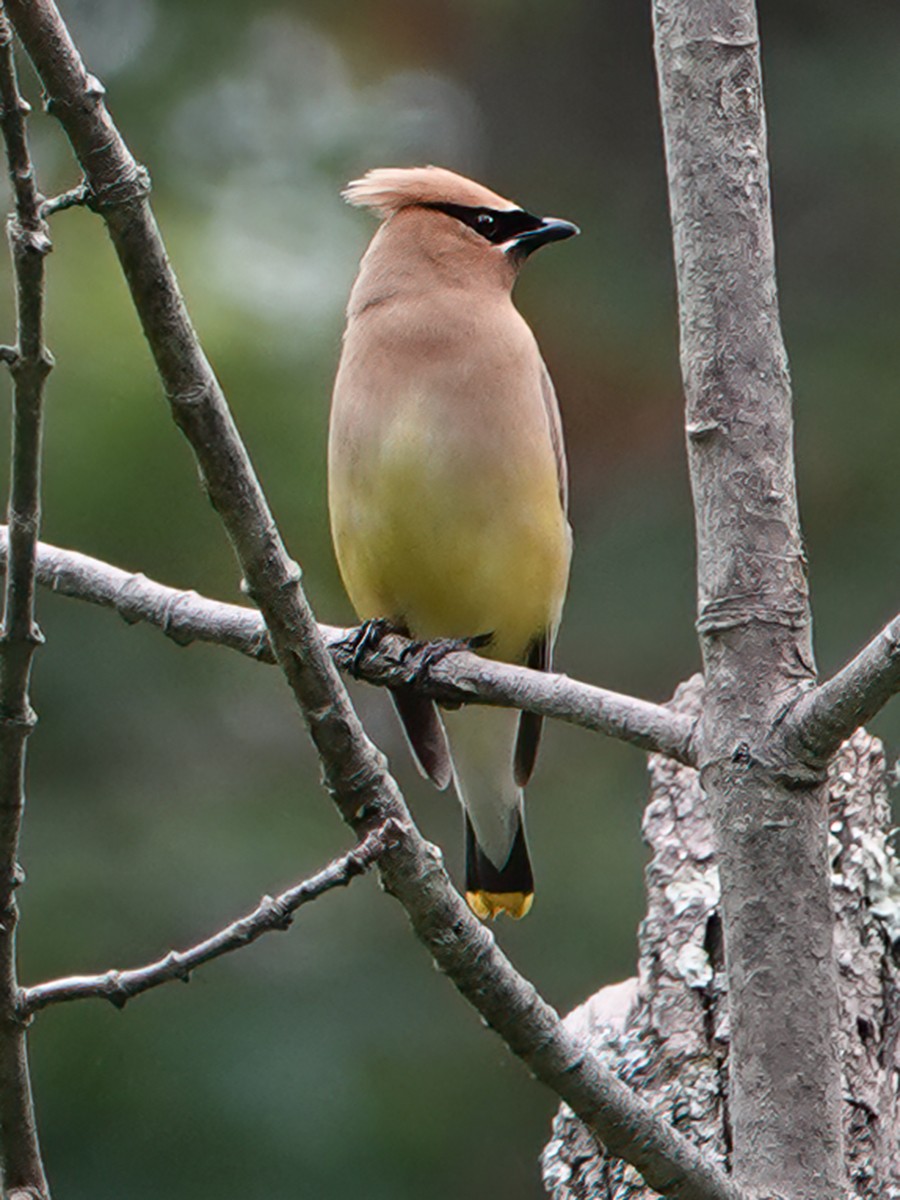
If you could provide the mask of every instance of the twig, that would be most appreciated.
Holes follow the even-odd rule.
[[[0,8],[0,117],[15,208],[8,220],[7,230],[16,284],[17,344],[12,355],[4,355],[14,380],[9,515],[9,565],[5,581],[3,623],[0,633],[0,1142],[5,1190],[12,1194],[20,1192],[36,1200],[49,1197],[35,1121],[24,1024],[17,1017],[16,929],[18,913],[15,891],[23,877],[18,862],[19,837],[25,800],[26,742],[36,720],[29,701],[29,686],[33,653],[42,640],[34,619],[35,547],[40,525],[40,475],[43,387],[51,362],[43,341],[44,259],[51,246],[40,212],[40,200],[26,138],[25,119],[28,107],[19,92],[9,24]]]
[[[454,703],[475,702],[518,707],[614,737],[690,765],[693,761],[692,743],[693,722],[663,706],[553,674],[498,663],[465,651],[454,652],[435,663],[422,662],[424,655],[408,640],[392,634],[352,666],[355,675],[381,687],[413,684],[434,698]],[[263,621],[257,610],[205,598],[194,591],[172,588],[83,554],[40,543],[37,548],[37,583],[63,595],[113,609],[129,623],[145,622],[157,628],[181,646],[198,641],[226,646],[260,662],[273,663],[275,659]],[[352,656],[344,644],[353,631],[320,623],[319,631],[340,668],[348,670]],[[0,573],[5,569],[7,544],[5,527],[0,526]]]
[[[51,1005],[88,998],[102,998],[121,1009],[132,998],[162,984],[176,980],[188,982],[194,969],[249,944],[270,932],[287,930],[299,908],[337,887],[344,887],[371,867],[397,834],[390,821],[370,832],[354,850],[334,860],[317,874],[274,897],[264,896],[255,909],[200,943],[182,952],[173,951],[155,962],[128,970],[112,970],[96,975],[66,977],[23,989],[18,1000],[21,1019],[27,1019],[37,1011]]]
[[[801,753],[815,761],[824,762],[835,752],[841,743],[876,714],[900,689],[900,615],[898,615],[848,663],[830,679],[803,695],[785,717],[784,730],[786,739],[795,739]]]
[[[514,969],[450,884],[437,852],[417,832],[383,757],[369,741],[353,709],[301,587],[299,570],[287,555],[220,388],[197,341],[146,198],[127,191],[120,203],[102,210],[176,420],[192,446],[207,491],[231,539],[249,591],[264,615],[275,653],[319,751],[325,781],[344,819],[361,834],[391,818],[405,833],[378,863],[385,888],[402,903],[416,932],[437,963],[518,1056],[603,1138],[613,1151],[631,1162],[658,1191],[687,1200],[736,1200],[740,1193],[700,1150],[662,1120],[566,1031],[558,1016]],[[51,0],[9,0],[9,12],[94,192],[135,177],[138,171]]]
[[[90,193],[85,183],[83,182],[74,188],[49,199],[44,200],[41,206],[41,214],[45,219],[56,213],[74,207],[87,205],[90,198]]]

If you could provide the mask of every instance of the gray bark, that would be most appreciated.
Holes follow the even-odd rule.
[[[43,220],[25,128],[26,104],[20,93],[13,57],[11,29],[0,7],[0,120],[15,208],[6,225],[15,281],[17,344],[0,352],[13,377],[13,403],[8,514],[9,549],[0,633],[0,1129],[15,1129],[18,1136],[0,1141],[0,1163],[4,1194],[15,1200],[48,1200],[50,1194],[41,1156],[30,1083],[26,1027],[17,1014],[18,975],[17,960],[18,888],[24,877],[18,861],[21,828],[26,798],[27,742],[37,720],[30,700],[31,663],[42,638],[35,621],[35,552],[41,517],[41,464],[44,386],[52,361],[44,343],[44,290],[45,258],[52,246]]]
[[[689,465],[696,520],[698,572],[698,626],[706,685],[695,749],[718,847],[726,964],[733,999],[729,1077],[734,1179],[758,1194],[837,1200],[846,1188],[841,1137],[839,1064],[836,1056],[837,986],[827,865],[826,797],[823,762],[786,739],[781,717],[815,682],[806,573],[795,494],[790,386],[777,306],[766,136],[754,0],[658,0],[654,5],[655,42],[674,240]]]
[[[709,806],[695,771],[655,755],[650,762],[650,795],[643,832],[653,854],[647,869],[648,910],[640,930],[639,978],[601,991],[569,1016],[566,1023],[589,1040],[595,1051],[663,1115],[727,1170],[731,1160],[732,1118],[728,1085],[732,1043],[722,947],[719,878]],[[828,777],[831,889],[836,915],[834,947],[839,970],[839,1016],[836,1046],[842,1066],[842,1122],[848,1175],[855,1194],[868,1200],[887,1200],[900,1195],[900,1155],[898,963],[900,944],[900,869],[893,852],[883,749],[879,741],[859,729],[831,763]],[[583,1125],[562,1105],[543,1157],[544,1181],[554,1200],[646,1200],[655,1195],[629,1166],[602,1151]],[[680,689],[678,705],[697,710],[701,685],[697,679]],[[792,903],[790,879],[778,893],[787,907]]]

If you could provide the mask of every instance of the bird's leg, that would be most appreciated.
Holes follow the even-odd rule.
[[[347,669],[351,675],[358,678],[362,663],[367,654],[376,650],[384,638],[392,634],[406,636],[408,631],[384,618],[373,618],[365,621],[333,646],[341,656],[346,656],[348,660]]]

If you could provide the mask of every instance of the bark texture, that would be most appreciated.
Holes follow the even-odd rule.
[[[782,717],[815,683],[806,569],[796,501],[790,385],[778,314],[765,123],[754,0],[656,0],[654,26],[679,298],[681,366],[685,389],[688,456],[696,520],[699,630],[706,687],[695,747],[718,846],[726,961],[733,1008],[729,1076],[734,1178],[756,1194],[799,1200],[838,1200],[846,1191],[841,1133],[839,1064],[836,1057],[837,985],[827,864],[827,819],[824,763],[786,739]]]
[[[51,248],[29,150],[25,122],[27,106],[19,91],[9,24],[0,6],[0,121],[14,206],[6,225],[15,281],[17,344],[2,348],[0,356],[9,367],[13,381],[12,426],[8,506],[9,550],[0,633],[0,1167],[3,1195],[11,1200],[48,1200],[50,1194],[40,1151],[29,1073],[26,1026],[18,1016],[17,930],[19,911],[16,893],[25,876],[19,863],[19,842],[26,800],[27,741],[37,719],[31,705],[30,688],[33,657],[43,639],[35,620],[35,552],[41,517],[41,466],[44,386],[52,361],[44,343],[44,294],[45,258]]]
[[[708,802],[693,770],[657,756],[650,759],[650,793],[643,830],[653,855],[647,869],[648,910],[640,930],[639,977],[598,993],[566,1019],[600,1056],[663,1115],[727,1170],[732,1156],[729,1076],[731,1038],[723,957],[718,866]],[[844,744],[830,766],[828,781],[831,882],[836,918],[834,945],[839,971],[839,1019],[836,1043],[842,1067],[842,1119],[848,1172],[854,1194],[867,1200],[891,1200],[900,1194],[900,1109],[898,1095],[900,1013],[897,1002],[900,979],[900,868],[893,853],[883,750],[880,742],[860,729]],[[630,1167],[606,1153],[581,1123],[562,1105],[543,1157],[544,1182],[553,1200],[647,1200],[656,1195]],[[679,690],[678,707],[696,712],[701,688],[699,677]],[[789,879],[780,893],[787,906],[792,901]]]

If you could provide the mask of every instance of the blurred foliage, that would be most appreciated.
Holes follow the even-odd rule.
[[[324,438],[345,297],[372,225],[338,201],[339,186],[369,166],[435,161],[467,172],[534,207],[578,220],[584,235],[531,263],[518,292],[558,383],[571,453],[576,559],[558,663],[571,674],[661,700],[694,668],[692,524],[682,443],[673,282],[647,6],[583,0],[328,0],[203,4],[196,0],[60,0],[130,144],[154,174],[156,209],[193,315],[322,619],[350,622],[330,552],[324,496]],[[401,912],[367,879],[303,912],[295,929],[135,1002],[123,1013],[88,1003],[42,1015],[31,1038],[39,1119],[58,1197],[380,1197],[539,1196],[536,1158],[554,1105],[461,1003],[410,937]],[[136,963],[203,935],[349,845],[321,789],[314,759],[277,673],[207,647],[184,650],[102,612],[42,594],[39,615],[48,640],[37,661],[33,693],[42,722],[32,740],[20,955],[25,979]],[[820,667],[830,672],[898,608],[898,246],[896,215],[900,162],[895,130],[900,14],[889,0],[872,0],[855,20],[838,0],[765,0],[761,5],[783,312],[796,389],[800,491],[810,556]],[[59,365],[49,382],[44,537],[162,579],[231,600],[239,597],[235,564],[164,403],[111,251],[97,219],[76,210],[53,218],[48,338]],[[632,970],[642,895],[639,819],[645,779],[639,754],[569,728],[550,728],[528,808],[540,890],[532,917],[496,931],[516,962],[562,1010]],[[419,819],[459,872],[459,813],[414,775],[382,695],[360,687],[357,697],[372,733],[390,755]],[[69,188],[78,176],[55,122],[36,116],[31,125],[44,192]],[[900,723],[896,704],[876,725],[896,753]],[[0,316],[10,339],[9,287]]]

